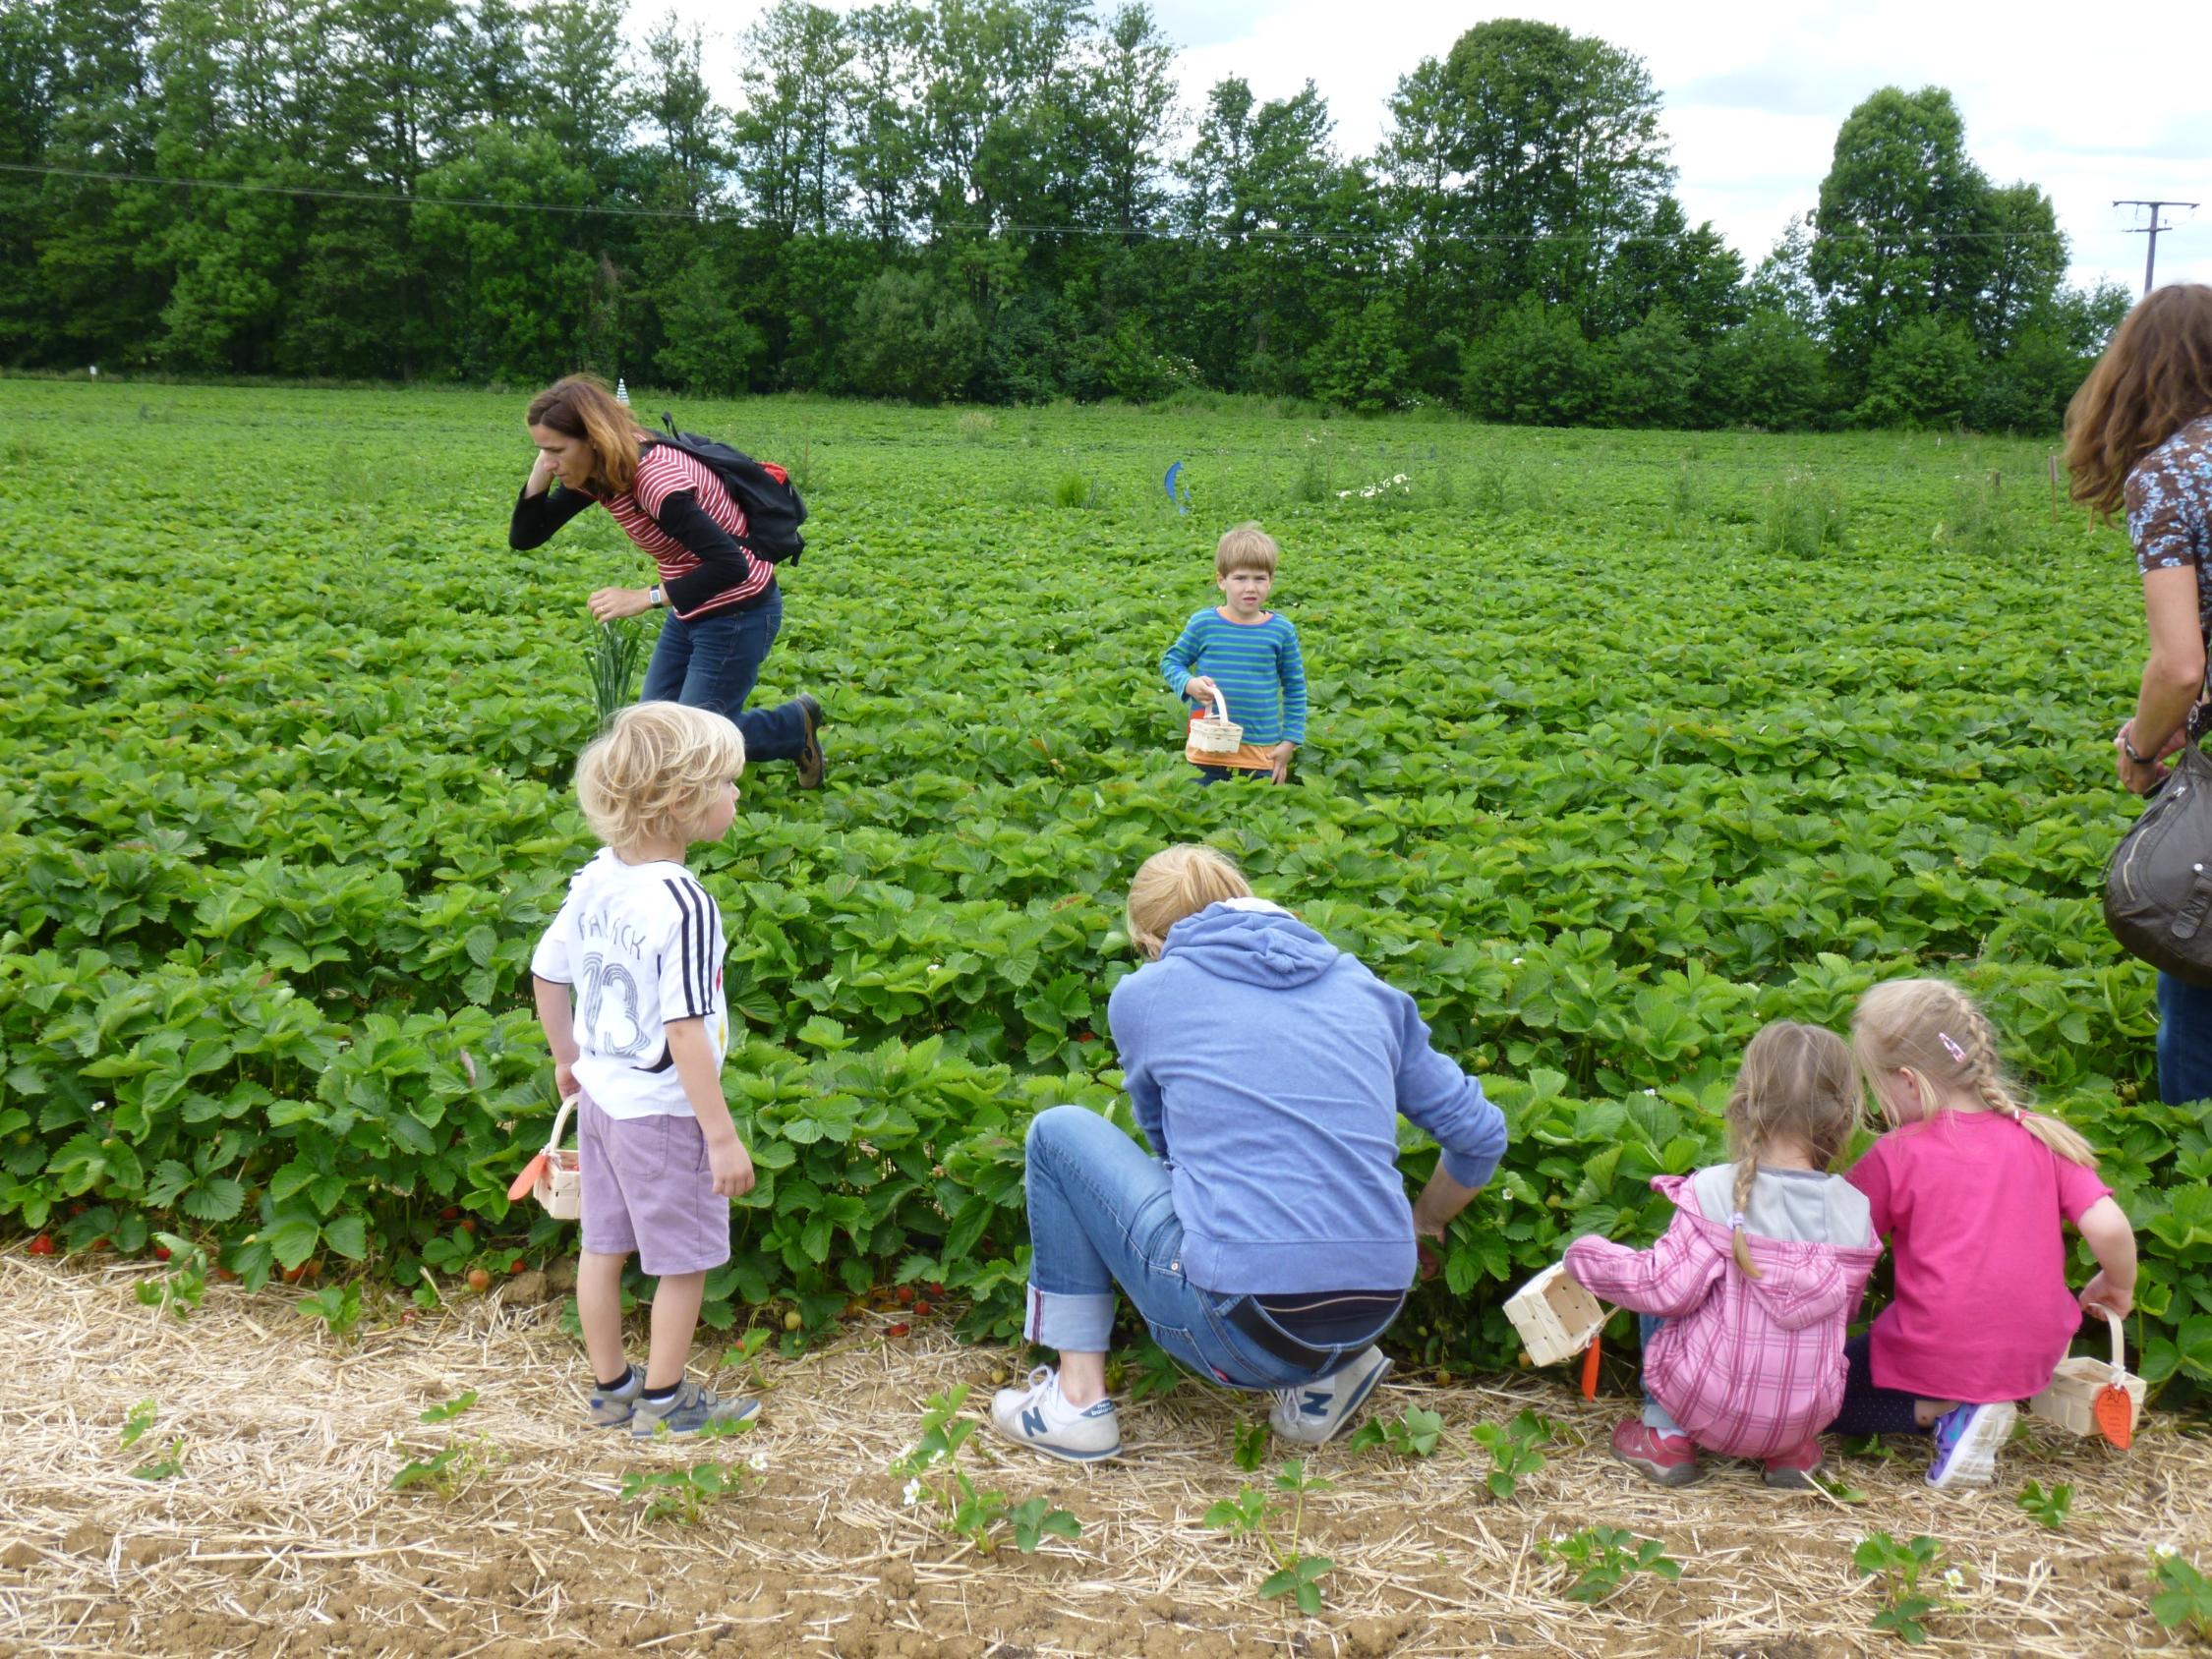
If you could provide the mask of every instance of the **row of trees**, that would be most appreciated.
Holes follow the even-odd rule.
[[[1262,101],[1238,78],[1212,87],[1193,119],[1178,109],[1170,44],[1142,4],[1097,15],[1084,0],[891,0],[845,13],[780,0],[745,40],[743,83],[727,106],[703,76],[699,37],[669,21],[633,35],[619,0],[0,0],[0,362],[310,375],[532,381],[579,365],[707,392],[792,387],[925,399],[1160,398],[1192,386],[1301,396],[1362,411],[1444,399],[1495,419],[1549,422],[2050,425],[2126,299],[2066,288],[2066,245],[2047,197],[2028,183],[1998,189],[1973,163],[1948,92],[1879,90],[1845,121],[1817,205],[1755,270],[1679,205],[1656,88],[1640,60],[1602,41],[1533,22],[1485,22],[1401,78],[1376,153],[1343,156],[1317,91]]]

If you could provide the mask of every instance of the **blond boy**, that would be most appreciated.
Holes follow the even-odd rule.
[[[1306,734],[1307,693],[1299,636],[1287,618],[1263,608],[1278,569],[1279,547],[1254,522],[1235,527],[1221,538],[1215,553],[1216,582],[1225,602],[1195,611],[1159,664],[1169,686],[1198,712],[1210,711],[1216,698],[1225,706],[1228,718],[1243,727],[1243,745],[1234,755],[1192,758],[1206,784],[1238,772],[1268,775],[1275,783],[1286,783],[1292,756]]]
[[[735,1131],[719,1080],[729,1032],[722,969],[726,944],[716,903],[682,864],[688,843],[721,839],[732,823],[744,751],[738,729],[722,715],[667,701],[625,708],[578,759],[575,785],[584,816],[605,848],[573,878],[562,907],[537,947],[532,964],[538,1013],[554,1057],[556,1084],[563,1098],[581,1093],[577,1130],[582,1179],[581,1248],[576,1288],[579,1318],[596,1384],[587,1405],[594,1426],[629,1427],[635,1437],[696,1434],[711,1424],[743,1421],[758,1409],[753,1400],[722,1399],[684,1376],[708,1272],[730,1258],[728,1201],[752,1189],[755,1171]],[[623,1264],[634,1250],[644,1273],[658,1278],[647,1365],[642,1375],[627,1362],[620,1326]]]

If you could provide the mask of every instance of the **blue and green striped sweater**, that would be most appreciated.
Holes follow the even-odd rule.
[[[1243,742],[1255,745],[1305,742],[1308,703],[1302,657],[1296,629],[1279,611],[1254,626],[1231,622],[1210,606],[1193,613],[1159,664],[1170,688],[1180,695],[1193,673],[1212,678],[1220,690],[1230,718],[1243,727]]]

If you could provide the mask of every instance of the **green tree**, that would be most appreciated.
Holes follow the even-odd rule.
[[[1653,230],[1674,176],[1659,122],[1660,98],[1640,59],[1603,41],[1544,24],[1500,19],[1464,32],[1445,59],[1425,61],[1400,82],[1379,160],[1413,252],[1405,297],[1412,333],[1436,345],[1424,355],[1423,373],[1432,377],[1449,374],[1449,351],[1471,319],[1478,325],[1528,294],[1567,307],[1585,326],[1599,319],[1602,274],[1627,238]]]
[[[899,0],[849,13],[845,23],[853,49],[844,165],[858,200],[859,217],[887,260],[908,224],[921,168],[916,86],[923,30],[922,13]]]
[[[860,292],[853,308],[847,354],[852,385],[864,394],[903,398],[920,403],[936,403],[960,390],[972,371],[982,349],[982,331],[972,309],[964,300],[927,276],[893,269],[884,271]]]
[[[1865,427],[1925,429],[1954,426],[1961,422],[1980,388],[1981,367],[1973,339],[1962,323],[1922,315],[1902,321],[1876,349],[1865,393],[1853,412],[1853,421]]]
[[[1341,312],[1312,355],[1310,379],[1311,394],[1324,403],[1363,414],[1378,414],[1397,405],[1407,396],[1409,358],[1401,346],[1402,317],[1395,300],[1386,295],[1370,300],[1360,312]]]
[[[1128,236],[1152,227],[1165,203],[1160,184],[1165,168],[1165,148],[1175,135],[1176,85],[1172,72],[1174,50],[1143,4],[1126,4],[1109,18],[1084,70],[1080,92],[1084,170],[1091,205],[1084,218]]]
[[[1853,109],[1838,131],[1831,168],[1822,184],[1807,267],[1822,296],[1834,366],[1849,386],[1867,390],[1877,350],[1908,323],[1927,320],[1971,326],[1991,282],[1996,224],[1989,181],[1966,153],[1963,123],[1949,91],[1929,86],[1914,93],[1885,86]],[[1923,329],[1914,338],[1922,346],[1936,336]]]
[[[787,235],[826,235],[842,213],[847,183],[844,171],[849,152],[844,139],[854,46],[838,15],[807,0],[779,0],[747,31],[744,78],[748,95],[735,127],[740,181],[758,220]]]
[[[1705,356],[1674,311],[1659,304],[1639,323],[1593,351],[1594,406],[1605,424],[1630,427],[1681,428],[1691,424]]]
[[[1565,426],[1580,422],[1593,404],[1592,353],[1576,321],[1565,308],[1546,306],[1540,296],[1531,292],[1505,311],[1493,325],[1466,349],[1461,391],[1466,407],[1482,419],[1516,424]]]
[[[1706,423],[1745,425],[1771,430],[1802,429],[1824,425],[1832,411],[1826,351],[1803,320],[1780,310],[1761,310],[1713,343],[1702,383],[1701,417]]]
[[[429,275],[435,326],[446,343],[451,371],[470,380],[505,379],[526,382],[550,377],[584,364],[600,263],[579,245],[574,214],[532,210],[521,204],[589,204],[597,193],[592,176],[566,156],[558,140],[548,131],[517,137],[493,127],[479,134],[466,151],[429,170],[421,177],[414,214],[417,243],[430,251]],[[448,199],[516,202],[515,210],[440,204]]]

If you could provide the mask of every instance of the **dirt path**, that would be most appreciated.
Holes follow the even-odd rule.
[[[136,1655],[583,1655],[616,1651],[1038,1659],[1059,1654],[1171,1656],[1535,1653],[1787,1657],[1902,1650],[1866,1627],[1881,1603],[1849,1561],[1866,1532],[1935,1536],[1965,1579],[1930,1623],[1932,1652],[2120,1656],[2169,1645],[2148,1612],[2147,1547],[2170,1543],[2212,1568],[2212,1445],[2155,1417],[2127,1456],[2045,1434],[2008,1452],[1988,1493],[1950,1498],[1925,1489],[1918,1449],[1843,1465],[1863,1503],[1766,1492],[1747,1465],[1725,1465],[1702,1486],[1669,1494],[1635,1481],[1602,1451],[1618,1402],[1587,1406],[1554,1379],[1384,1387],[1377,1404],[1390,1417],[1419,1404],[1445,1417],[1443,1444],[1427,1460],[1326,1448],[1311,1462],[1336,1488],[1308,1501],[1307,1547],[1332,1560],[1325,1612],[1310,1620],[1255,1593],[1272,1564],[1200,1518],[1248,1480],[1230,1461],[1234,1427],[1254,1405],[1193,1385],[1124,1410],[1125,1459],[1085,1470],[994,1452],[980,1432],[960,1455],[980,1486],[1062,1505],[1082,1520],[1081,1538],[985,1556],[938,1531],[886,1468],[913,1440],[928,1394],[966,1381],[981,1399],[1017,1355],[961,1346],[928,1326],[902,1340],[865,1315],[834,1345],[791,1364],[771,1360],[762,1430],[723,1447],[646,1448],[579,1427],[584,1367],[549,1303],[525,1305],[507,1288],[405,1327],[392,1322],[341,1346],[281,1294],[217,1287],[185,1325],[132,1299],[138,1269],[58,1265],[0,1257],[0,1362],[16,1372],[0,1409],[8,1464],[0,1538],[0,1652]],[[1564,1598],[1572,1575],[1541,1542],[1594,1524],[1660,1538],[1684,1569],[1678,1585],[1645,1575],[1594,1610]],[[1506,1504],[1488,1499],[1468,1428],[1531,1404],[1561,1420],[1572,1440]],[[647,1519],[620,1492],[625,1472],[683,1467],[704,1458],[745,1466],[746,1491],[704,1506],[695,1523]],[[2066,1529],[2048,1532],[2012,1502],[2027,1479],[2076,1488]],[[402,1465],[459,1444],[451,1491],[390,1489]],[[117,1445],[131,1408],[151,1398],[159,1420],[129,1452]],[[474,1389],[480,1402],[448,1424],[422,1425],[419,1412]],[[136,1479],[180,1438],[178,1474]]]

